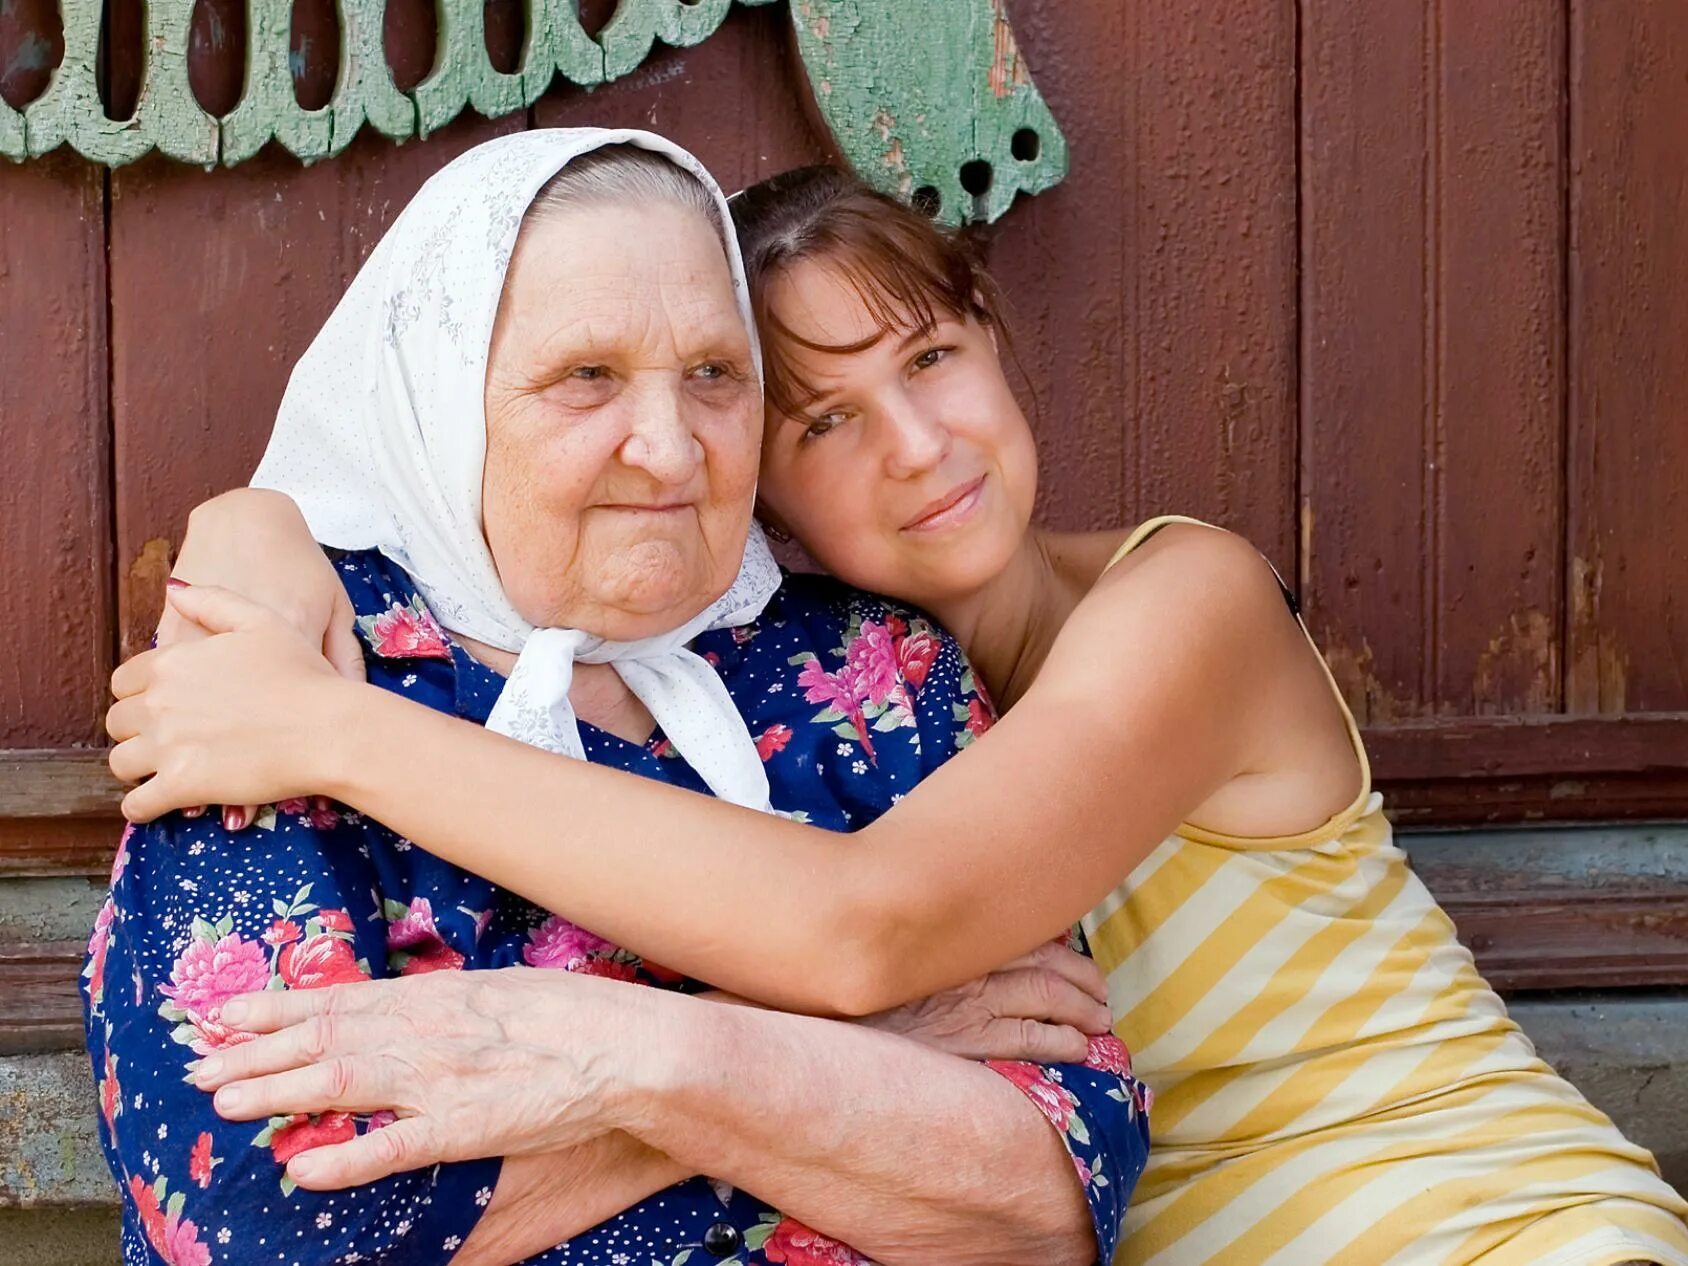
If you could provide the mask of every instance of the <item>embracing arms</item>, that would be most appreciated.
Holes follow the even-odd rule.
[[[331,793],[447,857],[646,954],[743,994],[794,1010],[864,1014],[969,978],[1055,934],[1100,898],[1187,815],[1238,774],[1268,766],[1284,698],[1279,669],[1311,658],[1267,567],[1242,540],[1203,531],[1171,550],[1155,540],[1115,571],[1131,575],[1109,574],[1069,621],[1032,690],[983,741],[930,776],[873,825],[845,838],[548,754],[334,676],[312,646],[260,609],[214,589],[179,590],[170,601],[196,621],[233,634],[131,660],[113,679],[122,700],[112,712],[113,769],[129,780],[156,775],[128,797],[126,811],[139,818],[201,799],[266,801],[282,794]],[[1152,779],[1117,774],[1153,768]]]

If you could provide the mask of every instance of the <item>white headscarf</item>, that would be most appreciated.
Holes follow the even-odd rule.
[[[744,274],[724,197],[698,160],[659,136],[634,130],[558,129],[516,133],[480,145],[431,176],[374,250],[290,378],[272,437],[251,484],[285,492],[297,502],[317,541],[340,549],[378,549],[410,574],[428,604],[451,630],[519,656],[487,728],[552,751],[583,759],[582,739],[568,696],[575,662],[611,664],[715,795],[751,808],[769,808],[768,782],[750,733],[716,673],[686,645],[701,632],[750,622],[761,612],[781,580],[760,529],[752,523],[740,573],[727,594],[678,629],[634,643],[613,643],[572,628],[534,628],[516,611],[503,590],[482,530],[481,496],[486,447],[484,385],[494,319],[521,220],[538,190],[573,158],[608,144],[628,143],[662,154],[699,179],[718,205],[739,311],[749,331],[759,379],[761,366]]]

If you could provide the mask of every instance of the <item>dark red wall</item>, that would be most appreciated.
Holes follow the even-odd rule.
[[[1681,0],[1548,0],[1524,6],[1429,0],[1013,0],[1008,9],[1034,73],[1072,145],[1068,182],[1014,208],[989,236],[1038,416],[1049,522],[1093,527],[1178,509],[1246,532],[1292,577],[1406,815],[1455,820],[1688,815],[1688,28]],[[372,134],[311,169],[278,152],[214,173],[153,159],[107,173],[67,153],[0,170],[0,612],[0,749],[97,744],[106,672],[150,634],[172,545],[193,502],[246,477],[260,450],[289,368],[382,230],[425,176],[467,146],[510,127],[631,123],[664,131],[699,154],[729,188],[827,153],[801,106],[805,85],[777,7],[739,10],[700,48],[660,51],[630,78],[592,93],[561,85],[525,117],[462,120],[425,141],[397,147]],[[192,64],[202,94],[238,91],[238,25],[202,19]],[[0,22],[0,90],[15,100],[40,89],[39,76],[4,74],[39,2]],[[426,23],[391,27],[394,63],[426,68]],[[112,91],[133,79],[116,51]]]

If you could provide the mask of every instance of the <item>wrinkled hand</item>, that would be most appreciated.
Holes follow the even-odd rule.
[[[216,636],[143,653],[118,667],[111,680],[118,701],[107,713],[106,728],[116,743],[107,760],[115,777],[140,785],[123,800],[123,812],[131,821],[148,821],[168,811],[206,804],[255,805],[323,791],[308,763],[321,755],[335,725],[333,706],[337,690],[350,690],[313,644],[272,611],[223,589],[172,588],[167,599],[179,614]]]
[[[1109,1033],[1112,1025],[1105,979],[1093,961],[1067,947],[1063,936],[983,977],[919,1001],[863,1018],[860,1023],[897,1033],[960,1056],[975,1059],[1023,1060],[1041,1063],[1080,1063],[1086,1058],[1089,1036]]]
[[[186,534],[172,568],[172,581],[207,587],[224,587],[267,607],[315,644],[337,672],[351,681],[365,680],[364,659],[354,628],[356,614],[342,584],[291,497],[274,491],[239,487],[203,503],[190,514]],[[153,641],[159,649],[202,639],[210,634],[166,601]],[[257,805],[228,805],[223,812],[224,826],[235,831],[254,820]],[[203,808],[195,805],[186,810],[195,817]]]
[[[345,1188],[437,1162],[558,1152],[621,1128],[622,1087],[638,1085],[641,1069],[661,1064],[653,1026],[675,1002],[696,1002],[642,986],[566,972],[515,967],[470,973],[448,971],[307,990],[252,993],[223,1006],[220,1019],[231,1027],[261,1035],[202,1059],[192,1074],[198,1087],[215,1092],[215,1109],[226,1119],[244,1121],[302,1112],[396,1113],[396,1122],[344,1142],[310,1150],[289,1161],[288,1173],[300,1186],[320,1190]]]

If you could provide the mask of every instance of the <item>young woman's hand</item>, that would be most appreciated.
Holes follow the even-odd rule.
[[[313,537],[295,502],[283,493],[240,487],[201,504],[190,514],[185,537],[172,569],[172,578],[199,587],[223,587],[268,607],[315,644],[338,673],[353,681],[364,680],[364,660],[354,628],[355,613],[331,563]],[[209,634],[166,602],[153,642],[159,649],[200,639]],[[256,805],[228,805],[223,809],[224,826],[238,830],[255,817]]]
[[[891,1010],[864,1017],[859,1023],[906,1036],[950,1053],[972,1059],[1019,1060],[1041,1063],[1080,1063],[1087,1057],[1089,1038],[1110,1032],[1112,1024],[1104,976],[1090,959],[1068,948],[1063,936],[979,979]]]
[[[112,690],[118,701],[108,712],[105,726],[117,745],[109,752],[109,768],[122,781],[140,784],[123,800],[123,813],[132,821],[148,821],[170,810],[206,804],[253,805],[321,792],[326,747],[338,724],[335,706],[340,694],[359,689],[339,676],[313,643],[275,612],[221,588],[172,587],[167,598],[178,614],[214,636],[149,651],[126,662],[113,673]]]

